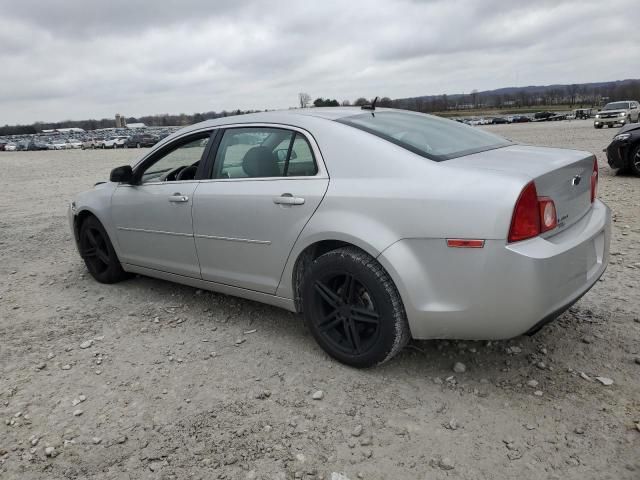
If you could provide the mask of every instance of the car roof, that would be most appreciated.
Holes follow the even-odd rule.
[[[191,125],[180,130],[182,133],[190,131],[200,130],[204,128],[243,123],[278,123],[294,125],[308,123],[304,121],[310,117],[329,120],[337,120],[342,118],[368,112],[360,107],[314,107],[312,108],[280,110],[260,112],[224,117],[209,120]],[[376,111],[388,111],[394,109],[385,109],[377,108]]]

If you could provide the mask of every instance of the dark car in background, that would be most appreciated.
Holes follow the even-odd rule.
[[[605,150],[609,165],[613,168],[619,169],[622,171],[629,171],[640,177],[640,124],[628,124],[621,129],[614,137],[612,141]]]
[[[48,145],[44,142],[39,140],[33,139],[28,143],[26,150],[31,151],[35,151],[48,150]]]
[[[145,133],[141,134],[136,134],[129,137],[125,141],[124,146],[127,148],[133,148],[150,147],[156,144],[159,140],[158,136]]]
[[[510,122],[505,118],[501,117],[496,117],[491,120],[491,124],[506,124]]]

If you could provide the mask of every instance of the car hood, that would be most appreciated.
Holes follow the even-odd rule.
[[[617,135],[631,131],[640,130],[640,124],[637,123],[633,124],[629,123],[631,124],[627,124],[620,129],[616,134]]]
[[[625,113],[629,110],[624,109],[621,109],[617,110],[603,110],[596,113],[600,114],[614,114]]]

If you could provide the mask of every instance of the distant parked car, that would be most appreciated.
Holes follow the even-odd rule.
[[[527,116],[521,115],[517,115],[513,117],[511,121],[513,123],[522,123],[531,122],[531,119]]]
[[[66,141],[67,147],[65,148],[72,149],[78,149],[82,148],[82,142],[76,139],[69,139]]]
[[[53,150],[63,150],[67,148],[66,146],[66,142],[62,139],[56,139],[51,141],[48,145],[48,149]]]
[[[612,102],[605,105],[602,110],[595,115],[594,126],[595,128],[599,129],[606,125],[607,127],[611,127],[615,125],[622,125],[633,122],[638,122],[640,119],[640,104],[636,101],[620,101],[616,102]]]
[[[32,151],[47,150],[48,148],[47,144],[41,141],[37,140],[33,140],[27,145],[27,150]]]
[[[129,148],[133,148],[150,147],[156,144],[160,140],[157,136],[149,134],[136,134],[127,138],[124,144],[125,147]]]
[[[508,124],[509,122],[506,118],[500,117],[496,117],[491,120],[491,124]]]
[[[630,171],[640,177],[640,124],[630,124],[623,127],[614,137],[612,141],[606,149],[606,152],[609,165],[622,171]]]
[[[587,119],[591,118],[592,114],[592,109],[590,108],[584,108],[580,109],[576,109],[574,113],[575,118],[578,119]]]
[[[7,151],[16,151],[17,149],[17,145],[14,143],[8,143],[4,146],[4,150]]]
[[[125,136],[113,136],[103,141],[102,146],[102,148],[110,148],[114,149],[119,148],[123,148],[126,140],[128,138]]]
[[[88,138],[83,141],[81,147],[83,150],[86,149],[90,149],[101,148],[102,146],[102,141],[94,138]]]
[[[555,114],[555,113],[548,111],[541,111],[543,112],[538,112],[534,114],[534,119],[537,120],[546,120],[556,115]]]

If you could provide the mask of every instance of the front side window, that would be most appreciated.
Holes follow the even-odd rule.
[[[184,143],[179,144],[154,162],[146,167],[143,172],[141,178],[141,183],[187,180],[192,180],[195,178],[198,166],[209,141],[210,133],[206,133],[199,136],[191,138]]]
[[[511,145],[509,141],[501,137],[473,127],[449,120],[430,115],[399,112],[386,111],[366,113],[340,118],[338,122],[363,130],[429,159],[440,161]]]
[[[267,127],[231,128],[225,131],[217,151],[214,165],[214,178],[221,179],[250,178],[265,178],[299,176],[311,176],[317,173],[315,161],[310,147],[305,137],[299,133],[284,129]]]

